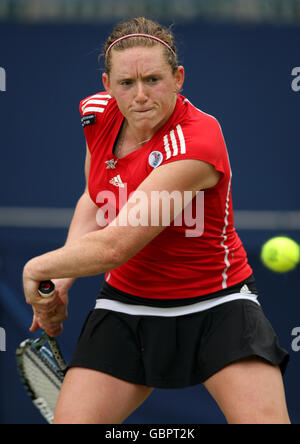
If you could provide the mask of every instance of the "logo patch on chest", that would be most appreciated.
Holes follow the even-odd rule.
[[[161,152],[157,151],[154,151],[150,153],[148,160],[151,167],[156,168],[162,163],[163,159],[163,155]]]

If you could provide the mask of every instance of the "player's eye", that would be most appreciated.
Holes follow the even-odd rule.
[[[124,80],[120,82],[121,87],[122,86],[126,86],[124,87],[129,86],[132,84],[132,81],[130,80]]]

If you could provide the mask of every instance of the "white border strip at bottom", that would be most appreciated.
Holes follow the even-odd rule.
[[[132,315],[147,316],[155,316],[170,317],[181,316],[203,311],[228,302],[239,300],[248,300],[260,305],[257,299],[257,295],[251,294],[234,293],[229,295],[223,296],[189,305],[185,306],[164,308],[139,305],[132,305],[113,300],[105,299],[98,299],[96,302],[95,309],[105,309]]]

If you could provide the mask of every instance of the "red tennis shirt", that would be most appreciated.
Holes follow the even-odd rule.
[[[182,299],[208,295],[241,282],[252,274],[252,270],[248,263],[246,253],[234,227],[231,191],[231,170],[226,147],[220,126],[215,118],[197,109],[183,96],[179,95],[174,112],[164,126],[141,148],[120,159],[114,155],[113,148],[124,119],[117,105],[116,100],[105,93],[100,92],[85,99],[80,102],[81,119],[91,156],[91,163],[89,179],[89,190],[91,198],[99,208],[97,218],[100,225],[108,224],[116,217],[128,198],[154,169],[169,162],[187,159],[197,159],[211,164],[222,174],[217,186],[199,192],[188,207],[152,241],[126,263],[119,267],[105,274],[105,279],[110,285],[122,291],[142,298],[161,299]],[[173,183],[176,189],[176,177]]]

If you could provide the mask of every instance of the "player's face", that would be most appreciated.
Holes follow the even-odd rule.
[[[183,67],[179,67],[177,72],[174,74],[164,55],[164,49],[162,45],[158,45],[153,47],[139,47],[127,49],[123,51],[116,51],[112,50],[112,67],[109,76],[103,73],[103,82],[106,89],[116,100],[120,110],[129,123],[142,132],[156,131],[167,121],[173,112],[176,104],[177,96],[177,92],[181,89],[184,78],[184,71]]]

